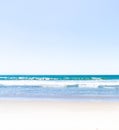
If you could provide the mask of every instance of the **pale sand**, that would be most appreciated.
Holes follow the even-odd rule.
[[[0,130],[119,130],[119,103],[108,103],[102,102],[104,103],[94,102],[79,102],[59,101],[12,101],[8,101],[4,100],[6,101],[0,101]]]

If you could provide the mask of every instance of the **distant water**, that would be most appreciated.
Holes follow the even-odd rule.
[[[14,98],[39,99],[56,99],[61,100],[59,99],[74,100],[86,100],[107,101],[119,101],[119,75],[0,75],[0,98]]]
[[[119,80],[119,75],[0,75],[0,80]]]

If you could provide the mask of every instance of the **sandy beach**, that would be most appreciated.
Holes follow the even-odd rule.
[[[119,130],[119,103],[113,102],[82,102],[62,101],[29,101],[17,100],[19,101],[13,100],[1,100],[0,103],[0,129],[3,130]]]

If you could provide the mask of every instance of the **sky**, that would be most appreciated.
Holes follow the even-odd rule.
[[[0,74],[119,74],[119,0],[54,0],[5,0],[0,2]]]

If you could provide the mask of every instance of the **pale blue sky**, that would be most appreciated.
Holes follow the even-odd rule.
[[[119,74],[119,0],[58,0],[60,1],[54,0],[5,0],[0,2],[0,74]]]

